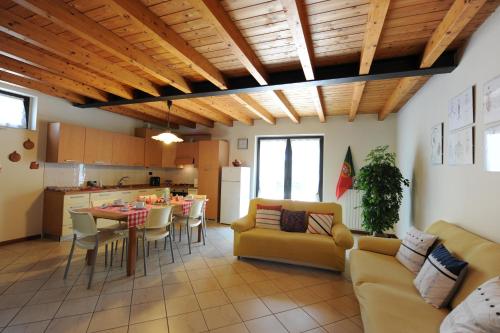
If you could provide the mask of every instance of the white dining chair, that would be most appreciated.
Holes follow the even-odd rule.
[[[185,224],[188,240],[189,254],[191,254],[192,229],[196,227],[202,227],[202,233],[203,243],[205,246],[205,233],[203,221],[204,217],[204,210],[205,200],[194,199],[192,204],[187,215],[185,216],[176,215],[174,221],[174,228],[177,223],[179,226],[179,242],[181,241],[181,237],[182,229]]]
[[[97,229],[93,216],[87,212],[81,212],[69,211],[72,220],[73,234],[73,240],[64,275],[64,279],[66,279],[70,266],[75,246],[87,250],[93,250],[93,256],[91,259],[91,269],[87,288],[90,289],[94,272],[98,250],[100,245],[106,245],[110,243],[116,242],[128,236],[110,231],[101,231]]]
[[[154,207],[149,212],[145,223],[141,230],[138,233],[138,238],[142,239],[144,262],[144,274],[147,275],[146,258],[146,252],[149,256],[149,242],[164,239],[164,250],[166,250],[168,236],[170,243],[170,249],[172,258],[172,262],[174,262],[174,256],[171,231],[172,223],[172,206],[166,206],[164,207]],[[146,249],[146,243],[147,245],[147,252]]]

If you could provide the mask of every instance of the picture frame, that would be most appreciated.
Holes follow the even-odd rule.
[[[238,138],[237,141],[237,149],[240,150],[244,150],[248,149],[248,138]]]
[[[474,150],[474,127],[468,127],[463,129],[452,132],[449,133],[448,140],[448,165],[473,165],[475,161]]]
[[[442,122],[431,128],[431,163],[434,165],[443,165],[443,139],[444,123]]]
[[[484,115],[483,120],[485,124],[487,124],[495,122],[500,121],[500,75],[483,84],[483,97]]]
[[[500,123],[487,128],[484,131],[484,146],[485,167],[486,171],[491,172],[500,172]]]
[[[474,92],[474,86],[470,86],[458,95],[450,99],[448,106],[448,130],[451,131],[457,130],[473,124],[475,120],[475,116],[474,107],[475,103]]]

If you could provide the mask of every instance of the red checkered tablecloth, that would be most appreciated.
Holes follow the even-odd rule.
[[[131,228],[139,226],[144,225],[151,206],[148,205],[145,209],[135,209],[130,206],[128,211],[122,211],[121,208],[123,207],[116,207],[96,208],[103,211],[114,212],[122,214],[127,215],[128,228]]]

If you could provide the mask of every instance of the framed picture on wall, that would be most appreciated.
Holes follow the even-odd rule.
[[[248,138],[238,138],[237,141],[237,149],[241,150],[245,150],[248,149]]]
[[[484,123],[490,123],[500,121],[500,75],[485,84],[483,90],[484,119]]]
[[[432,127],[431,132],[431,163],[435,165],[439,165],[443,164],[443,131],[444,123],[440,123]]]
[[[474,88],[475,87],[471,86],[458,95],[454,97],[449,101],[448,110],[448,127],[449,131],[453,131],[464,127],[470,125],[474,124]]]
[[[448,163],[451,165],[469,165],[474,164],[474,127],[469,127],[453,132],[449,132],[448,143]]]
[[[485,150],[485,165],[486,171],[495,172],[500,172],[500,124],[490,127],[485,130],[484,140]]]

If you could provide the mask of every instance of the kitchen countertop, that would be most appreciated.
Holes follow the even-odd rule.
[[[148,184],[132,184],[134,185],[112,186],[105,186],[101,188],[97,187],[96,188],[90,187],[47,187],[45,191],[60,192],[69,194],[86,193],[108,192],[119,191],[135,190],[146,189],[173,188],[185,187],[190,188],[196,188],[191,184],[160,184],[160,186],[152,186]]]

